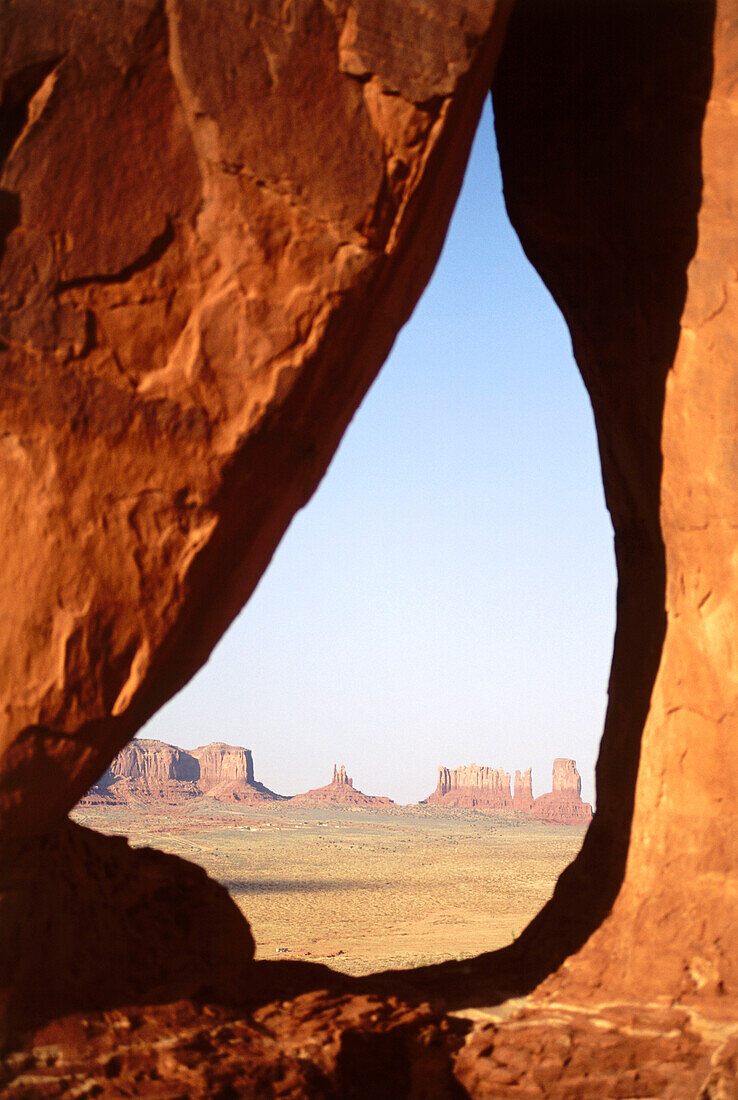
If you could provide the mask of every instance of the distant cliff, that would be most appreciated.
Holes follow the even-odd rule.
[[[515,771],[515,779],[513,803],[513,808],[517,811],[529,813],[533,807],[532,780],[532,769],[528,768],[525,772]]]
[[[282,798],[254,779],[252,752],[247,749],[218,742],[191,750],[184,750],[157,740],[134,739],[118,754],[100,780],[85,797],[86,804],[161,801],[173,803],[204,795],[223,801],[258,802]]]
[[[535,817],[548,822],[572,825],[588,825],[592,818],[591,804],[581,801],[581,779],[573,759],[558,758],[553,763],[552,791],[535,799],[532,812]]]
[[[511,795],[510,774],[502,769],[475,765],[462,766],[452,769],[440,766],[436,790],[424,801],[432,805],[485,810],[514,810],[526,813],[542,821],[571,825],[586,825],[592,820],[592,807],[581,800],[581,780],[574,760],[559,758],[553,762],[552,792],[533,798],[531,769],[515,772],[514,794]]]
[[[426,801],[430,804],[466,808],[510,809],[513,803],[510,787],[510,774],[501,769],[480,766],[473,764],[452,769],[444,767],[439,768],[437,788]]]

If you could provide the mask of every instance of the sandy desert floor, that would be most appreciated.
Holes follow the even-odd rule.
[[[180,807],[80,807],[72,815],[79,823],[107,832],[127,834],[134,846],[150,845],[192,860],[227,887],[249,921],[257,942],[257,958],[308,959],[354,975],[389,968],[414,966],[470,956],[505,945],[518,935],[551,894],[558,876],[581,847],[584,829],[540,824],[512,814],[506,816],[420,806],[374,809],[301,809],[280,803],[257,808],[224,805],[205,798]]]

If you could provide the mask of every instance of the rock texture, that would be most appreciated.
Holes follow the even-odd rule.
[[[425,284],[438,255],[503,33],[508,5],[476,0],[441,5],[431,0],[300,0],[219,3],[217,20],[199,0],[6,1],[0,13],[0,509],[7,536],[0,541],[0,906],[1,1003],[8,1013],[118,996],[145,998],[154,965],[162,967],[161,996],[176,988],[192,942],[205,945],[197,974],[218,973],[228,989],[233,963],[249,956],[243,919],[211,920],[212,885],[180,864],[157,865],[159,947],[140,964],[135,931],[150,909],[122,841],[78,841],[63,817],[153,711],[194,673],[252,590],[293,514],[308,500],[365,392]],[[686,1026],[654,1022],[675,1047],[651,1045],[636,1002],[696,1004],[691,1019],[734,1015],[738,995],[737,850],[738,702],[735,651],[738,599],[735,210],[738,205],[738,11],[734,0],[656,0],[652,3],[517,0],[494,81],[495,114],[508,210],[525,248],[562,309],[594,411],[618,568],[618,621],[598,775],[597,813],[580,854],[540,915],[507,952],[416,976],[430,988],[498,996],[505,983],[527,990],[563,963],[537,996],[576,1002],[572,1020],[555,1011],[521,1051],[522,1027],[483,1037],[462,1068],[467,1091],[489,1096],[499,1068],[521,1095],[585,1095],[582,1072],[569,1091],[551,1073],[574,1074],[581,1040],[606,1067],[645,1061],[697,1073]],[[585,1023],[582,1005],[626,1002],[630,1021],[614,1038]],[[729,1095],[735,1048],[715,1052],[701,1095]],[[680,1094],[649,1071],[648,1081],[629,1076],[617,1089]],[[369,1026],[350,1041],[368,1066],[379,1064]],[[203,915],[190,941],[177,924],[180,903]],[[124,942],[128,965],[112,976],[109,961]]]
[[[0,497],[7,536],[0,544],[0,827],[6,836],[40,835],[57,824],[149,716],[191,677],[249,596],[292,516],[311,496],[357,407],[427,281],[441,248],[501,38],[508,5],[490,0],[461,0],[451,6],[391,0],[378,12],[374,1],[256,0],[246,17],[241,0],[219,3],[217,17],[197,0],[123,0],[112,7],[95,0],[10,0],[2,8],[0,154]]]
[[[428,804],[468,808],[508,809],[512,807],[512,799],[510,787],[510,774],[500,769],[472,764],[451,769],[443,766],[439,767],[437,789],[425,800]]]
[[[453,1073],[453,1056],[463,1041],[465,1023],[442,1018],[427,1006],[408,1006],[395,999],[367,995],[350,997],[318,993],[256,1007],[248,1017],[209,1004],[203,1010],[190,1003],[70,1017],[29,1036],[23,1049],[0,1061],[0,1090],[16,1097],[51,1096],[63,1098],[141,1096],[152,1100],[234,1098],[261,1100],[268,1097],[369,1100],[379,1097],[442,1100],[463,1096]]]
[[[513,807],[516,811],[523,812],[531,812],[533,805],[532,780],[532,769],[529,768],[523,773],[517,770],[515,772],[513,803]]]
[[[342,807],[370,808],[376,806],[394,805],[393,800],[383,796],[369,796],[354,788],[352,779],[348,777],[345,767],[342,763],[340,767],[334,765],[333,778],[331,782],[324,786],[290,798],[290,804],[298,806],[311,806],[332,805]]]
[[[640,4],[547,4],[518,0],[492,88],[507,208],[523,244],[563,312],[593,408],[618,569],[618,617],[605,726],[597,768],[597,813],[579,857],[558,883],[554,898],[517,944],[520,962],[541,974],[585,944],[546,987],[556,1000],[618,997],[738,999],[738,924],[736,920],[738,717],[734,646],[738,608],[738,493],[736,486],[735,334],[738,315],[733,208],[738,200],[738,8],[733,0]]]
[[[201,867],[152,849],[130,849],[124,837],[105,836],[70,822],[41,842],[28,842],[7,852],[0,871],[0,968],[3,996],[0,1006],[0,1046],[17,1023],[45,1019],[64,1010],[104,1008],[118,1004],[155,1002],[187,997],[208,997],[234,1002],[241,1000],[248,985],[255,945],[247,924],[225,888],[209,879]]]
[[[86,1095],[112,1099],[129,1095],[165,1100],[184,1095],[194,1100],[230,1095],[250,1100],[272,1097],[372,1100],[379,1096],[431,1100],[448,1100],[528,1097],[549,1100],[600,1100],[604,1097],[647,1097],[680,1100],[733,1099],[738,1071],[738,1028],[734,1020],[707,1023],[681,1008],[612,1003],[595,1010],[559,1006],[550,1010],[528,1005],[506,1018],[504,1011],[445,1018],[426,1004],[405,1004],[396,997],[318,992],[256,1006],[248,1015],[211,1004],[201,1007],[189,1002],[67,1017],[28,1034],[19,1049],[0,1058],[0,1088],[10,1097],[52,1096],[70,1100]]]
[[[218,742],[191,750],[185,750],[156,740],[136,739],[124,748],[115,758],[103,776],[80,801],[81,806],[101,803],[152,802],[175,803],[205,796],[218,800],[256,803],[282,798],[254,779],[253,760],[251,750]]]
[[[540,820],[555,824],[576,825],[588,825],[592,819],[592,807],[581,800],[581,779],[573,759],[558,758],[553,763],[552,791],[533,799],[531,769],[515,772],[514,797],[510,792],[510,775],[503,770],[474,764],[453,769],[440,766],[437,788],[424,802],[433,805],[484,810],[513,810],[526,813]]]
[[[581,801],[581,779],[574,760],[559,758],[554,760],[552,779],[552,791],[537,798],[533,801],[531,812],[534,817],[553,823],[572,825],[588,825],[593,818],[591,804]]]

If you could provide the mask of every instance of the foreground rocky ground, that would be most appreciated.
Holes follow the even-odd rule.
[[[705,1019],[684,1007],[614,1004],[586,1010],[572,1006],[522,1004],[446,1016],[424,1004],[411,1006],[391,997],[314,992],[244,1012],[188,1002],[66,1017],[26,1036],[19,1049],[0,1062],[2,1096],[18,1098],[149,1097],[170,1100],[189,1098],[394,1098],[518,1097],[527,1100],[600,1100],[604,1097],[728,1100],[738,1096],[738,1023]]]

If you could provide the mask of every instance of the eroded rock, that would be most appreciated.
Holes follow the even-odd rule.
[[[530,768],[523,773],[516,771],[514,792],[511,796],[510,774],[502,769],[472,764],[455,768],[440,767],[437,788],[424,802],[432,805],[481,810],[513,810],[526,813],[533,817],[553,824],[588,825],[592,819],[592,807],[581,800],[581,779],[574,760],[559,758],[554,761],[551,792],[534,799],[532,789],[532,772]]]
[[[733,642],[738,609],[735,455],[735,232],[731,211],[738,197],[736,113],[738,9],[733,0],[549,5],[532,0],[518,0],[492,88],[507,209],[527,253],[549,287],[568,323],[576,358],[592,401],[618,570],[617,624],[606,721],[597,767],[597,813],[580,855],[560,880],[552,901],[523,936],[517,950],[541,973],[585,945],[547,986],[554,1000],[614,997],[738,997],[738,929],[734,905],[738,836],[733,824],[737,802],[738,738]]]
[[[188,680],[249,596],[294,512],[309,500],[353,414],[427,281],[441,247],[501,37],[508,4],[474,0],[443,7],[393,0],[378,12],[374,2],[258,1],[247,20],[239,0],[219,4],[217,17],[196,0],[125,0],[113,9],[89,0],[64,10],[52,0],[13,0],[3,8],[0,41],[0,225],[0,487],[6,536],[0,547],[0,826],[6,835],[43,834],[69,810],[148,716]]]
[[[175,804],[206,796],[220,801],[258,803],[282,798],[255,780],[251,750],[218,742],[188,751],[160,741],[140,738],[133,741],[118,753],[102,777],[79,802],[80,806],[110,803],[124,804],[128,803]]]
[[[512,797],[510,787],[510,774],[501,769],[472,764],[451,769],[443,766],[439,767],[437,788],[426,800],[428,804],[472,808],[508,809],[512,807]]]
[[[393,805],[393,801],[387,797],[367,795],[354,787],[353,780],[347,775],[345,766],[341,763],[340,767],[334,765],[333,777],[330,783],[322,787],[291,797],[290,802],[294,806],[317,807],[325,805],[331,805],[342,807],[370,808]]]
[[[0,1004],[0,1044],[19,1022],[30,1023],[68,1010],[173,1000],[182,997],[202,997],[237,1003],[248,989],[254,944],[249,927],[225,888],[209,879],[203,869],[180,858],[150,848],[130,849],[124,837],[105,836],[68,821],[62,828],[46,836],[5,850],[0,873],[0,975],[3,995]]]

